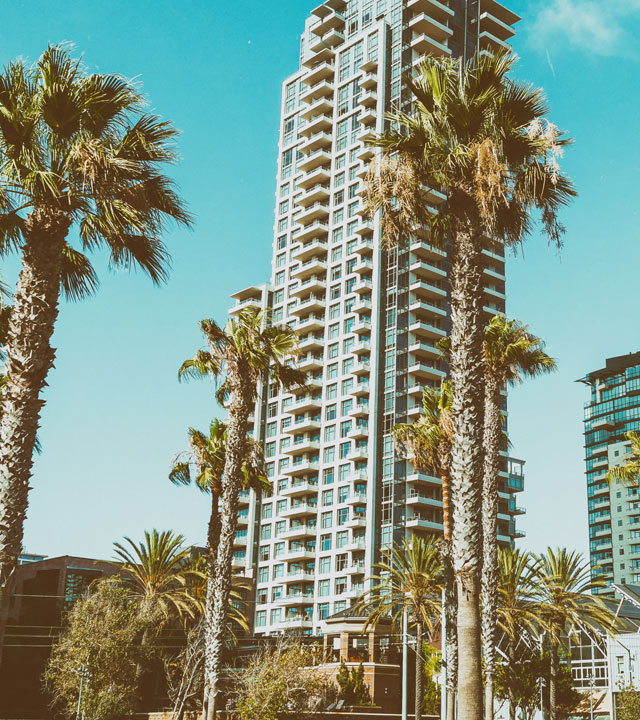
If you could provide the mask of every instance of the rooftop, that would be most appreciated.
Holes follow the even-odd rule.
[[[590,385],[595,379],[609,377],[617,374],[629,367],[640,365],[640,352],[636,352],[607,359],[605,368],[590,372],[584,377],[577,381],[585,384]]]

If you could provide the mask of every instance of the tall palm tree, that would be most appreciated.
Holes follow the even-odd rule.
[[[35,442],[43,400],[39,397],[56,355],[51,343],[61,293],[71,300],[80,300],[97,290],[97,275],[85,253],[106,248],[113,268],[139,268],[158,284],[167,278],[169,255],[161,239],[168,219],[187,226],[191,221],[169,178],[161,173],[162,166],[177,159],[171,144],[177,133],[171,123],[142,112],[143,97],[135,84],[117,75],[89,74],[79,60],[71,58],[69,46],[49,46],[34,66],[19,60],[8,64],[0,74],[0,253],[20,252],[22,262],[6,344],[6,386],[2,398],[0,462],[0,638],[6,621],[8,586],[21,548]],[[80,250],[70,243],[77,234]]]
[[[602,581],[592,579],[588,562],[584,560],[583,556],[575,551],[548,548],[545,553],[535,557],[535,571],[538,577],[537,608],[538,616],[544,624],[544,629],[550,645],[551,655],[549,694],[550,720],[556,720],[557,715],[556,702],[556,689],[559,660],[559,650],[566,637],[579,633],[581,625],[594,625],[606,631],[612,630],[616,622],[616,615],[595,595],[588,594],[605,586]]]
[[[219,382],[218,398],[227,399],[229,413],[222,490],[220,498],[220,534],[217,547],[216,572],[208,577],[207,596],[213,599],[206,615],[206,648],[205,671],[207,720],[214,718],[216,699],[219,689],[225,629],[225,611],[228,603],[232,571],[233,544],[237,523],[238,498],[245,478],[244,470],[249,448],[247,425],[258,391],[258,384],[262,380],[288,388],[305,385],[306,374],[290,364],[297,359],[297,338],[292,328],[269,326],[263,313],[248,308],[221,328],[212,319],[202,320],[199,325],[207,343],[207,349],[199,350],[193,358],[184,362],[179,371],[180,378],[211,378]]]
[[[484,340],[485,372],[485,415],[483,440],[484,448],[484,466],[482,504],[483,538],[482,591],[482,627],[485,680],[485,720],[493,720],[497,629],[498,584],[499,572],[497,537],[498,491],[499,475],[503,465],[500,452],[504,447],[505,435],[503,427],[502,404],[502,391],[505,386],[520,383],[523,379],[554,371],[557,367],[555,361],[544,351],[544,342],[529,332],[528,327],[517,320],[509,320],[503,315],[495,315],[485,329]]]
[[[569,140],[543,117],[548,113],[541,91],[508,77],[516,59],[499,53],[477,57],[465,65],[459,60],[427,59],[415,79],[407,79],[414,101],[412,114],[395,111],[389,115],[390,129],[372,142],[382,149],[382,156],[373,162],[367,185],[367,206],[371,214],[381,211],[382,236],[385,243],[402,243],[407,236],[426,236],[428,230],[431,243],[443,245],[446,236],[451,239],[451,378],[453,385],[454,440],[452,450],[453,546],[458,598],[459,714],[467,720],[479,720],[482,716],[480,597],[482,554],[482,438],[484,415],[483,338],[483,249],[494,242],[517,248],[532,230],[532,214],[538,211],[550,242],[560,245],[563,230],[557,212],[576,194],[570,181],[560,172],[557,159]],[[432,213],[428,188],[443,188],[447,195],[438,213]]]
[[[619,466],[610,467],[606,477],[609,482],[622,483],[636,487],[640,485],[640,432],[626,432],[625,439],[631,443],[630,449],[630,453],[626,456],[623,464]]]
[[[373,585],[356,603],[357,610],[367,613],[366,627],[375,626],[382,618],[391,617],[395,626],[401,626],[404,612],[408,613],[410,622],[415,625],[416,635],[415,719],[420,720],[423,700],[423,662],[420,654],[425,630],[430,633],[436,624],[441,612],[442,566],[438,539],[432,537],[424,538],[415,537],[393,546],[384,560],[374,566],[377,572],[372,578]]]
[[[445,626],[447,695],[447,720],[455,720],[455,693],[457,674],[456,600],[455,581],[451,560],[451,530],[450,485],[452,428],[452,396],[451,383],[445,380],[442,384],[440,391],[427,387],[423,388],[423,413],[414,423],[395,425],[393,432],[397,452],[402,457],[408,458],[416,469],[440,476],[442,485],[443,525],[443,541],[441,545],[443,570]]]
[[[522,641],[533,640],[541,627],[536,604],[537,579],[532,554],[527,552],[508,547],[498,549],[498,590],[497,623],[506,638],[506,649],[509,707],[509,720],[516,720],[516,703],[513,691],[514,674],[517,661],[517,644]]]

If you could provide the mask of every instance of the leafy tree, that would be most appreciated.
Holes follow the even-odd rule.
[[[616,715],[617,720],[637,720],[640,716],[640,692],[633,685],[627,684],[620,687],[617,693],[615,693]]]
[[[441,654],[434,648],[425,641],[422,646],[423,665],[425,678],[425,688],[423,698],[423,710],[426,715],[440,715],[441,705],[441,691],[436,679],[441,670]]]
[[[346,706],[358,706],[371,704],[371,698],[368,686],[365,681],[363,662],[360,662],[357,668],[352,668],[351,672],[342,659],[340,665],[336,680],[340,689],[340,696],[344,701]]]
[[[443,382],[440,391],[427,387],[423,388],[423,414],[412,424],[397,424],[393,430],[396,449],[400,456],[408,458],[416,469],[439,476],[442,486],[443,528],[442,557],[445,599],[445,607],[447,690],[447,720],[455,720],[455,695],[457,675],[457,644],[456,621],[457,598],[452,563],[451,542],[452,532],[450,493],[451,471],[451,449],[453,430],[452,407],[452,391],[450,382]]]
[[[315,649],[295,640],[282,638],[274,647],[265,646],[251,660],[247,669],[239,677],[234,696],[236,712],[239,720],[277,720],[284,716],[293,720],[299,720],[327,707],[335,693],[335,686],[327,677],[320,672],[313,671],[313,667],[317,665],[319,653]]]
[[[6,621],[8,588],[21,548],[37,430],[43,401],[40,395],[56,356],[51,344],[61,293],[75,301],[94,293],[99,282],[86,253],[105,248],[114,268],[140,268],[156,285],[166,280],[170,256],[161,238],[170,220],[184,226],[192,222],[170,179],[160,171],[177,157],[171,145],[177,133],[172,124],[142,111],[144,100],[136,84],[117,75],[89,74],[80,61],[71,57],[69,45],[49,46],[34,66],[20,60],[9,62],[0,75],[0,253],[19,252],[22,262],[6,344],[6,385],[2,398],[0,465],[0,636]],[[72,227],[76,229],[81,250],[70,243]]]
[[[136,678],[136,667],[150,661],[150,649],[140,645],[140,638],[150,618],[142,616],[124,588],[108,581],[98,581],[92,588],[93,592],[86,598],[78,600],[73,606],[67,618],[66,628],[54,644],[45,675],[45,681],[54,699],[54,707],[68,717],[74,717],[78,704],[80,681],[79,671],[84,668],[89,675],[82,692],[82,710],[84,715],[95,720],[105,720],[135,714],[138,701],[138,684]]]
[[[498,484],[503,461],[500,453],[503,448],[505,436],[503,427],[502,404],[502,391],[505,386],[520,383],[524,378],[533,377],[556,370],[556,363],[544,350],[544,342],[529,332],[528,327],[517,320],[509,320],[503,315],[495,315],[487,325],[484,336],[485,370],[485,415],[483,440],[484,448],[484,463],[482,507],[483,527],[482,603],[483,658],[485,677],[485,720],[492,720],[494,703],[493,681],[495,672],[500,573],[497,542]]]
[[[228,399],[228,421],[222,491],[220,498],[220,534],[217,547],[216,572],[208,575],[207,603],[205,632],[206,644],[205,676],[206,682],[206,720],[212,720],[220,682],[226,625],[225,617],[231,583],[233,547],[237,523],[238,500],[245,478],[244,471],[250,447],[247,432],[249,416],[256,400],[259,381],[264,380],[289,388],[305,385],[307,374],[288,364],[297,357],[297,338],[292,328],[269,326],[263,313],[249,309],[240,313],[236,319],[230,319],[223,329],[210,319],[199,322],[208,347],[197,352],[195,357],[184,362],[179,371],[180,378],[198,378],[209,377],[220,382],[218,399]]]
[[[389,130],[372,142],[382,148],[382,156],[372,164],[367,185],[367,206],[371,214],[381,211],[383,241],[394,246],[411,236],[428,237],[430,243],[440,245],[451,238],[451,370],[454,432],[452,449],[453,545],[458,597],[459,715],[467,720],[480,720],[482,713],[480,602],[482,554],[482,489],[476,478],[482,477],[483,449],[477,438],[482,437],[484,420],[483,295],[483,250],[494,242],[517,248],[532,231],[532,213],[539,212],[549,240],[559,246],[563,230],[557,212],[576,194],[569,180],[560,172],[557,159],[568,141],[545,117],[547,110],[541,91],[508,77],[516,59],[504,53],[478,56],[466,65],[460,60],[426,59],[416,79],[406,79],[413,96],[413,112],[409,114],[396,110],[389,117]],[[443,188],[447,195],[438,212],[433,214],[429,188]]]
[[[384,617],[391,617],[395,627],[400,626],[404,612],[408,612],[409,620],[416,628],[416,649],[422,648],[424,631],[431,631],[439,618],[441,610],[441,595],[443,575],[439,544],[435,537],[424,538],[414,537],[400,545],[394,545],[384,560],[374,566],[377,572],[372,578],[372,587],[356,602],[356,608],[367,614],[366,626],[374,626]],[[415,720],[420,720],[423,694],[422,667],[421,662],[416,662],[415,693],[416,700],[415,711]]]
[[[544,628],[551,650],[550,657],[549,692],[550,720],[558,720],[558,675],[560,664],[560,651],[565,638],[574,635],[579,629],[580,624],[587,623],[608,631],[615,627],[616,616],[596,595],[588,594],[603,586],[603,582],[591,579],[590,567],[581,554],[563,549],[554,550],[549,547],[546,552],[535,557],[537,581],[537,614]]]
[[[341,660],[336,680],[340,690],[340,695],[347,705],[350,705],[354,694],[353,685],[353,679],[349,669],[342,658]]]

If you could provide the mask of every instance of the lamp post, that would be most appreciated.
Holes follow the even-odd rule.
[[[408,714],[408,611],[405,607],[402,617],[402,645],[403,649],[402,670],[402,720],[407,720]]]

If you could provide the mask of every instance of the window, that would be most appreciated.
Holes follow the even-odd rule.
[[[334,305],[329,308],[329,319],[333,320],[338,318],[340,314],[340,308],[339,304],[335,305]]]
[[[276,444],[275,442],[269,442],[265,444],[265,456],[266,458],[270,458],[275,456]]]
[[[336,406],[337,405],[333,404],[326,407],[325,415],[325,419],[328,420],[334,420],[336,417]]]
[[[281,500],[277,501],[276,506],[276,510],[277,516],[281,516],[284,511],[286,510],[287,506],[287,500],[282,499],[284,500]]]
[[[320,542],[320,547],[321,551],[327,551],[331,550],[331,534],[327,534],[325,535],[321,535]]]
[[[284,564],[279,564],[274,566],[273,571],[273,579],[281,578],[284,577],[284,568],[285,568]]]
[[[325,468],[323,471],[323,485],[328,485],[333,483],[334,477],[334,473],[333,468]]]
[[[343,172],[339,172],[341,173],[336,174],[334,181],[334,187],[339,187],[343,185],[345,181],[345,173]]]
[[[263,583],[268,582],[269,576],[269,568],[267,567],[260,567],[258,571],[258,581],[259,583]]]
[[[322,580],[318,582],[318,595],[321,597],[325,597],[329,596],[330,592],[330,580]]]
[[[256,600],[257,604],[263,604],[267,603],[268,594],[266,589],[261,589],[257,591],[256,596]]]
[[[274,528],[274,536],[277,537],[283,532],[285,531],[286,525],[286,521],[276,521]],[[274,557],[277,557],[279,553],[278,550],[281,546],[283,549],[283,543],[276,543],[274,546]]]
[[[256,612],[255,617],[255,623],[256,627],[262,627],[266,626],[266,622],[267,610],[261,610]],[[265,600],[266,602],[266,597]]]
[[[281,622],[282,608],[276,608],[271,610],[270,620],[272,625],[276,624]]]
[[[342,247],[340,246],[335,248],[334,248],[331,253],[331,261],[333,262],[337,262],[341,260],[342,258]]]
[[[329,556],[320,558],[319,563],[319,574],[326,574],[330,572],[331,568],[331,558]]]
[[[338,503],[343,503],[346,501],[349,494],[349,487],[347,486],[342,486],[338,488],[338,493],[337,500],[338,498]]]
[[[330,442],[335,440],[336,434],[336,427],[337,426],[334,425],[325,427],[324,438],[325,442]]]
[[[333,203],[334,205],[338,205],[344,202],[344,192],[345,191],[341,190],[335,193],[334,194],[333,199]]]
[[[282,597],[282,586],[276,586],[272,588],[271,598],[272,602],[274,602],[278,600]]]
[[[318,605],[318,609],[319,619],[323,620],[327,618],[329,614],[329,604],[327,603],[322,603]]]
[[[333,504],[333,491],[334,490],[330,489],[322,492],[322,505],[326,507],[327,506],[329,506]]]
[[[281,271],[275,274],[275,284],[277,285],[281,285],[284,283],[285,279],[285,271]]]
[[[328,529],[332,527],[333,512],[328,512],[322,513],[321,518],[321,525],[322,529]]]
[[[324,462],[326,463],[333,462],[335,459],[335,448],[336,447],[332,446],[324,449]]]
[[[348,544],[348,531],[340,531],[336,533],[336,548],[341,548]]]
[[[261,525],[260,538],[262,540],[267,540],[271,539],[271,524]]]
[[[339,325],[340,324],[337,323],[330,325],[328,329],[328,339],[334,339],[338,337],[339,333]],[[337,365],[336,367],[336,376],[337,374]]]
[[[260,546],[259,553],[259,560],[263,562],[269,560],[270,553],[270,549],[268,545],[264,546]]]
[[[335,594],[340,595],[346,592],[347,588],[347,582],[345,577],[340,578],[336,578],[335,583]]]
[[[262,506],[261,513],[262,520],[263,519],[268,519],[272,517],[272,507],[271,503]]]
[[[333,359],[338,356],[338,351],[339,347],[337,343],[332,343],[334,344],[329,345],[327,349],[327,358],[329,359]]]
[[[345,524],[348,520],[348,508],[342,508],[337,511],[337,525],[340,526]]]

